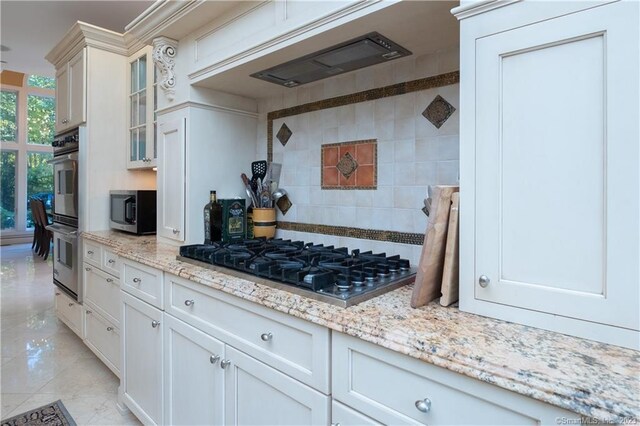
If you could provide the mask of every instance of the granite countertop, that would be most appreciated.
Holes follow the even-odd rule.
[[[114,231],[82,233],[83,238],[109,246],[118,255],[236,296],[393,350],[435,365],[574,412],[608,422],[640,421],[640,352],[623,348],[463,312],[454,307],[443,307],[435,302],[416,310],[410,307],[412,284],[348,308],[342,308],[176,260],[178,247],[156,242],[156,236],[139,237]]]

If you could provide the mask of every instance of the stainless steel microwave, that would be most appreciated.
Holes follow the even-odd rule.
[[[128,232],[139,235],[143,235],[156,234],[156,190],[112,190],[110,193],[110,224],[111,228]]]

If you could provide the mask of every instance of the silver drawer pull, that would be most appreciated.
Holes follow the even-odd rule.
[[[91,271],[91,268],[89,267],[85,267],[85,271]]]
[[[490,278],[485,275],[481,275],[479,278],[479,284],[482,288],[486,288],[490,283]]]
[[[92,314],[92,311],[88,310],[87,309],[86,314]]]
[[[194,300],[185,300],[184,304],[187,306],[193,306],[194,304]]]
[[[431,407],[431,402],[429,398],[424,398],[423,400],[419,400],[415,402],[415,405],[418,410],[424,413],[428,413],[430,411]]]
[[[136,277],[137,278],[133,278],[133,283],[140,283],[141,281],[141,279]]]
[[[260,335],[261,340],[266,342],[269,341],[273,338],[273,334],[270,332],[266,333],[264,333]]]
[[[69,303],[68,306],[71,307],[75,304],[73,303]]]
[[[113,259],[108,259],[108,263],[111,264],[115,263],[115,260]]]
[[[153,320],[151,324],[153,328],[157,328],[160,324],[160,322],[155,320]]]
[[[60,296],[61,293],[57,292],[56,291],[55,296]]]
[[[180,231],[177,229],[173,228],[172,230],[173,234],[178,234]]]
[[[110,283],[114,281],[112,280],[114,279],[108,278],[107,277],[106,282]]]
[[[114,330],[114,328],[110,326],[105,329],[110,332]]]
[[[211,364],[215,364],[218,360],[219,362],[220,356],[218,355],[212,355],[211,354],[210,359]]]
[[[53,274],[56,275],[60,274],[59,273],[59,272],[58,270],[54,268],[53,270]]]
[[[227,359],[220,361],[220,366],[222,369],[226,369],[231,363],[231,361]]]
[[[87,252],[88,255],[92,255],[95,253],[93,251],[89,250]]]

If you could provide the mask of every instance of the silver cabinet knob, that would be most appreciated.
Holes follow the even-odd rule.
[[[222,369],[226,369],[231,363],[231,361],[227,359],[225,359],[220,362],[220,366]]]
[[[62,293],[57,292],[56,291],[55,296],[58,296]]]
[[[73,303],[69,303],[68,306],[71,307],[75,304]]]
[[[107,277],[106,282],[110,283],[114,281],[112,280],[114,279],[108,278]]]
[[[340,426],[342,425],[338,422],[334,423],[331,423],[331,426]]]
[[[88,250],[87,253],[88,255],[92,255],[95,253],[91,250]]]
[[[184,304],[187,306],[191,306],[195,304],[194,300],[185,300]]]
[[[92,314],[92,311],[88,310],[87,309],[86,314]]]
[[[424,398],[423,400],[419,400],[415,402],[415,405],[418,410],[424,413],[428,413],[430,411],[431,407],[431,402],[429,398]]]
[[[53,274],[56,275],[60,274],[59,273],[59,272],[58,270],[54,268],[53,270]]]
[[[141,281],[141,279],[136,277],[137,278],[133,278],[133,283],[140,283]]]
[[[105,329],[110,332],[114,330],[114,328],[110,326]]]
[[[273,334],[270,332],[266,333],[264,333],[260,335],[261,340],[266,342],[269,341],[273,338]]]
[[[478,280],[479,284],[482,288],[486,288],[490,283],[490,278],[485,275],[481,275]]]
[[[151,324],[152,327],[155,328],[159,326],[160,324],[160,322],[155,320],[153,320]]]
[[[211,354],[210,359],[211,364],[215,364],[218,360],[219,362],[220,356],[218,355],[212,355]]]
[[[89,267],[85,267],[85,271],[91,271],[91,268]]]
[[[178,234],[180,231],[178,229],[174,228],[172,230],[173,234]]]
[[[115,260],[113,259],[108,259],[108,263],[111,264],[115,263]]]

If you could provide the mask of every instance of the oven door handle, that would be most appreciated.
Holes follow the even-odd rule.
[[[77,161],[78,159],[78,155],[77,153],[74,153],[70,154],[56,157],[52,159],[48,160],[49,164],[54,164],[71,161]]]
[[[53,225],[47,225],[45,229],[58,233],[64,236],[77,238],[78,232],[77,230],[70,230],[74,228],[72,228],[55,224],[51,224]]]

